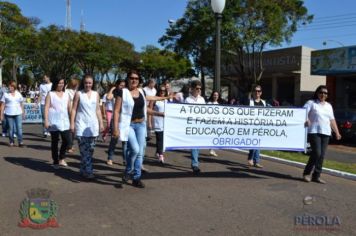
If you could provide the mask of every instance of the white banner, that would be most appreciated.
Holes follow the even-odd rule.
[[[40,108],[40,105],[39,105],[35,103],[24,103],[25,118],[23,121],[23,123],[42,123],[42,116]]]
[[[304,151],[306,146],[306,137],[307,131],[304,125],[306,118],[306,109],[302,108],[253,107],[243,106],[231,106],[204,104],[190,104],[166,103],[165,109],[164,130],[164,146],[165,150],[181,149],[227,149],[231,148],[252,149],[277,150]]]

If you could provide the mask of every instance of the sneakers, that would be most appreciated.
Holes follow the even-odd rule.
[[[122,182],[126,184],[127,184],[131,177],[129,176],[131,175],[124,174],[124,176],[122,178]]]
[[[209,152],[211,156],[217,157],[218,156],[216,152],[214,150],[210,150],[210,152]]]
[[[6,133],[2,133],[2,137],[6,137],[8,135]]]
[[[14,133],[13,138],[17,138],[17,135],[15,134]]]
[[[254,166],[253,160],[248,160],[248,164],[247,162],[248,166]]]
[[[253,165],[255,166],[253,167],[259,168],[263,168],[263,166],[258,163],[257,163]]]
[[[323,180],[319,178],[312,178],[311,181],[322,184],[326,184],[326,181]]]
[[[193,173],[195,174],[199,174],[201,170],[200,169],[200,168],[196,166],[192,166]]]
[[[12,147],[14,146],[14,143],[9,143],[9,146]]]
[[[308,182],[312,181],[311,180],[311,178],[307,175],[303,175],[303,181]]]
[[[60,160],[59,162],[59,166],[67,167],[68,165],[64,160]]]
[[[158,159],[161,164],[164,164],[164,156],[163,155],[159,155],[159,158]]]
[[[143,182],[139,179],[135,180],[133,180],[132,184],[134,187],[141,188],[145,188],[145,186]]]
[[[94,174],[90,173],[91,174],[85,173],[80,173],[81,176],[87,180],[94,180],[95,178]]]
[[[112,160],[108,160],[107,163],[107,165],[111,165],[109,166],[113,165],[113,161]]]

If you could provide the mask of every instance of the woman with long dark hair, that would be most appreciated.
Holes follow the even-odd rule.
[[[68,93],[65,93],[65,80],[62,78],[57,78],[52,81],[52,86],[51,90],[47,95],[45,101],[45,113],[44,111],[45,128],[50,132],[51,136],[51,148],[53,163],[53,167],[57,169],[61,166],[67,167],[67,164],[64,159],[66,151],[70,142],[70,120],[71,102]],[[58,154],[58,149],[59,137],[61,137],[62,141],[61,148]]]
[[[307,102],[304,106],[307,110],[308,120],[307,118],[306,125],[308,128],[308,138],[310,142],[312,150],[307,164],[304,169],[303,176],[304,181],[309,182],[311,181],[323,184],[327,183],[320,178],[324,158],[331,133],[332,129],[335,133],[337,141],[341,139],[341,137],[334,116],[333,109],[330,103],[326,101],[328,94],[328,88],[324,85],[320,85],[315,91],[313,98]],[[314,168],[314,170],[311,179],[309,176]]]
[[[132,185],[136,187],[143,188],[145,187],[141,179],[141,171],[145,147],[146,145],[146,139],[147,103],[144,91],[139,87],[140,81],[140,74],[135,70],[131,70],[127,75],[127,88],[118,91],[115,102],[113,118],[114,116],[113,125],[113,137],[117,137],[122,141],[127,141],[128,149],[128,153],[126,161],[126,169],[122,180],[125,184],[132,178]],[[156,112],[151,111],[147,114],[156,115],[160,115]]]

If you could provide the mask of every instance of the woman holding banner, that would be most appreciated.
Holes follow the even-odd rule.
[[[118,138],[122,141],[127,141],[128,149],[128,153],[126,161],[126,167],[124,175],[122,179],[125,184],[132,178],[132,185],[139,188],[144,188],[145,186],[141,180],[141,171],[146,141],[147,102],[144,91],[139,87],[140,81],[140,74],[135,70],[131,70],[127,75],[127,88],[118,91],[116,95],[114,108],[113,121],[113,137]],[[148,114],[155,115],[159,115],[159,113],[149,110]]]
[[[191,82],[191,92],[190,96],[185,99],[185,103],[194,104],[205,104],[205,99],[200,95],[201,93],[202,85],[200,81],[196,80],[195,80]],[[200,173],[199,162],[199,149],[191,149],[191,167],[193,171],[194,174],[196,174]]]
[[[326,85],[320,85],[316,90],[314,94],[313,99],[308,101],[304,106],[307,110],[308,120],[307,118],[306,125],[308,128],[308,136],[311,146],[312,150],[307,164],[305,167],[303,174],[303,180],[307,182],[313,181],[318,183],[325,184],[326,182],[320,178],[324,158],[331,133],[331,128],[335,133],[337,141],[341,139],[341,137],[334,116],[333,109],[330,103],[326,101],[328,95],[328,91]],[[314,167],[314,171],[311,179],[309,176],[312,171]]]
[[[213,91],[210,96],[207,104],[220,104],[222,103],[222,99],[220,93],[217,91]],[[215,153],[214,149],[210,149],[209,151],[210,155],[216,157],[218,156],[216,152]]]
[[[69,114],[70,116],[71,104],[70,99],[68,93],[65,93],[65,83],[64,79],[57,78],[53,82],[51,90],[47,95],[45,101],[45,113],[44,111],[45,128],[50,132],[51,136],[51,147],[53,163],[53,168],[58,169],[60,165],[66,168],[67,164],[64,159],[67,148],[70,142],[70,130],[69,132],[70,125]],[[62,142],[59,154],[58,151],[59,136],[61,136]]]
[[[261,99],[262,91],[262,87],[259,85],[255,85],[253,88],[252,95],[252,99],[250,99],[249,104],[249,106],[266,106],[266,104],[265,100]],[[248,164],[249,166],[253,166],[257,168],[263,168],[263,167],[260,163],[260,150],[258,149],[251,149],[253,150],[249,150],[248,159]]]

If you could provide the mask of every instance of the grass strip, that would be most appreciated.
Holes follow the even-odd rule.
[[[266,151],[264,150],[260,153],[267,155],[283,159],[300,162],[303,163],[307,163],[309,156],[301,153],[296,152],[276,151]],[[355,174],[356,174],[356,164],[354,163],[344,163],[336,161],[330,160],[324,160],[323,167]]]

